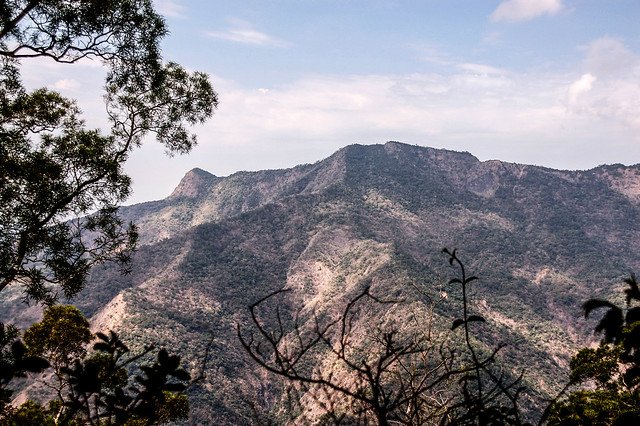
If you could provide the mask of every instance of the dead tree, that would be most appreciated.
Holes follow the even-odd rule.
[[[321,422],[339,424],[348,423],[385,425],[396,424],[419,424],[436,423],[444,414],[450,402],[450,380],[473,370],[474,366],[457,367],[455,350],[416,335],[401,333],[397,327],[376,327],[364,338],[355,329],[362,326],[364,307],[394,305],[401,302],[382,299],[371,294],[370,287],[366,287],[350,300],[338,316],[332,319],[314,313],[304,323],[299,312],[287,323],[277,305],[274,320],[270,325],[261,314],[268,302],[290,290],[277,290],[249,306],[253,329],[251,333],[238,327],[238,336],[247,353],[263,368],[287,380],[298,384],[304,397],[312,398],[325,412]]]
[[[514,378],[504,372],[495,361],[502,346],[482,351],[473,337],[471,324],[485,322],[483,317],[470,314],[468,286],[478,278],[467,275],[465,268],[455,251],[444,249],[450,264],[458,269],[458,277],[451,279],[448,284],[460,284],[462,293],[462,318],[454,320],[451,330],[462,329],[465,337],[457,344],[438,343],[427,333],[406,332],[399,325],[387,322],[377,326],[364,312],[387,312],[402,301],[385,300],[372,294],[368,285],[348,301],[345,307],[335,315],[313,313],[304,316],[299,312],[285,320],[278,304],[274,305],[276,313],[269,318],[269,302],[291,290],[284,289],[271,293],[249,307],[252,331],[237,329],[240,342],[247,352],[260,366],[291,383],[297,384],[300,397],[313,400],[323,411],[322,424],[373,424],[384,426],[393,424],[412,425],[434,424],[447,425],[523,425],[518,400],[523,390],[522,375]],[[430,330],[430,324],[422,324],[422,330]]]

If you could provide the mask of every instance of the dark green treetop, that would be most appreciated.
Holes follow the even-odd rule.
[[[140,145],[147,135],[152,135],[167,148],[167,153],[187,153],[197,141],[188,127],[210,118],[217,105],[217,96],[205,74],[185,71],[179,64],[162,61],[159,44],[167,32],[163,18],[154,11],[151,0],[61,1],[14,0],[0,3],[0,291],[13,283],[22,285],[26,299],[49,304],[54,302],[60,292],[69,299],[83,288],[89,270],[94,263],[112,260],[122,264],[125,272],[137,238],[135,227],[122,221],[117,214],[117,205],[127,198],[131,190],[131,179],[124,173],[123,166],[133,148]],[[41,56],[61,63],[75,63],[82,60],[100,60],[107,68],[105,103],[111,128],[108,133],[86,128],[75,102],[45,88],[29,92],[23,86],[20,76],[20,60]]]

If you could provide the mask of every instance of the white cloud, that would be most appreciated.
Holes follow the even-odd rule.
[[[306,76],[287,84],[260,88],[240,86],[232,81],[212,77],[221,100],[220,108],[212,120],[198,129],[199,145],[191,156],[166,160],[158,147],[151,157],[152,143],[128,162],[128,169],[138,184],[138,201],[167,196],[188,168],[200,167],[220,176],[243,170],[291,167],[296,164],[316,162],[349,143],[383,143],[389,140],[469,152],[484,160],[495,159],[560,168],[589,168],[603,163],[636,162],[640,159],[639,118],[634,123],[631,117],[640,117],[640,86],[627,78],[610,86],[595,77],[558,73],[530,74],[511,71],[503,73],[475,73],[477,66],[451,66],[452,73],[418,73],[403,75]],[[567,104],[570,91],[575,101],[570,109]]]
[[[161,14],[165,16],[177,18],[184,18],[185,6],[181,5],[179,1],[175,0],[154,0],[154,5],[157,11]]]
[[[72,90],[76,89],[81,86],[80,85],[80,84],[77,80],[73,79],[65,78],[67,79],[62,79],[55,82],[52,86],[53,89],[60,91]]]
[[[566,97],[567,108],[572,113],[595,120],[604,120],[618,123],[638,134],[640,130],[640,56],[629,50],[621,40],[608,37],[604,37],[594,41],[584,48],[586,52],[583,67],[586,72],[568,87]]]
[[[306,76],[279,86],[243,87],[231,80],[212,75],[212,81],[221,98],[220,108],[211,121],[197,129],[200,144],[191,156],[166,159],[160,146],[152,142],[133,155],[127,166],[136,183],[136,202],[167,196],[187,169],[198,166],[221,176],[240,170],[287,167],[306,162],[313,162],[350,143],[379,143],[392,140],[471,152],[482,159],[496,158],[502,160],[564,168],[587,168],[603,163],[640,161],[640,57],[620,40],[603,37],[584,47],[584,61],[571,72],[523,73],[450,58],[451,62],[437,72],[396,75],[324,75]],[[26,61],[22,69],[26,84],[32,89],[43,85],[59,88],[63,94],[77,99],[91,125],[108,129],[101,97],[105,71],[87,66],[67,66],[43,60]],[[79,88],[74,81],[83,82]]]
[[[468,63],[457,64],[457,68],[479,75],[486,75],[484,76],[493,75],[504,75],[508,72],[505,70],[488,65],[484,64]]]
[[[513,22],[530,20],[546,14],[553,15],[559,12],[563,7],[562,0],[505,0],[497,7],[491,15],[491,20],[496,22],[503,21]]]
[[[583,48],[586,52],[586,56],[584,64],[587,70],[601,76],[628,72],[637,63],[639,58],[625,46],[621,39],[610,37],[602,37],[593,41]]]
[[[602,78],[590,72],[569,73],[561,72],[520,73],[483,64],[463,63],[450,66],[447,71],[398,75],[307,76],[286,84],[258,89],[240,87],[232,82],[217,87],[221,97],[221,107],[217,115],[201,132],[200,165],[207,168],[202,159],[212,159],[211,167],[218,174],[228,173],[239,168],[279,168],[302,162],[313,162],[349,143],[378,143],[390,140],[469,151],[483,159],[494,158],[510,161],[564,168],[588,168],[604,162],[624,162],[640,153],[640,79],[629,74],[624,77]],[[220,152],[261,153],[260,160],[234,165],[232,161],[217,160]]]
[[[570,85],[567,91],[567,103],[569,108],[575,108],[579,106],[579,97],[584,94],[588,93],[592,88],[594,83],[597,79],[596,77],[589,73],[583,75],[576,81]]]
[[[243,87],[232,81],[211,76],[221,99],[220,108],[211,121],[198,129],[199,143],[192,155],[168,160],[156,144],[150,144],[134,154],[126,167],[136,181],[137,201],[167,196],[187,169],[199,166],[219,176],[237,171],[287,167],[324,158],[343,146],[354,143],[382,143],[389,140],[470,152],[482,159],[495,159],[560,168],[590,168],[602,163],[637,162],[640,157],[640,78],[633,79],[633,72],[623,78],[601,78],[587,72],[567,73],[520,73],[496,69],[487,65],[462,63],[449,68],[450,73],[420,73],[397,75],[306,76],[286,84],[268,87]]]
[[[284,41],[254,29],[250,23],[240,20],[230,20],[232,27],[222,31],[208,31],[204,33],[208,37],[246,44],[262,46],[283,47],[289,46],[291,44]]]
[[[417,143],[426,143],[430,140],[443,144],[454,143],[462,139],[479,141],[488,140],[494,142],[539,139],[552,139],[557,136],[568,113],[562,104],[562,81],[552,78],[537,81],[520,78],[511,79],[500,75],[474,75],[464,70],[453,75],[431,74],[419,74],[388,76],[380,75],[357,75],[345,77],[318,76],[304,78],[290,84],[261,91],[236,87],[220,88],[220,94],[223,107],[204,133],[217,135],[233,144],[250,145],[258,141],[293,141],[297,144],[318,143],[340,146],[358,141],[377,142],[391,139]]]

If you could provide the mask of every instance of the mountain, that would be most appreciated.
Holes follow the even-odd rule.
[[[607,165],[584,171],[567,171],[495,161],[480,161],[470,154],[389,142],[383,145],[350,145],[319,162],[289,169],[239,173],[220,178],[200,169],[189,171],[167,199],[121,208],[121,216],[139,225],[141,238],[132,273],[123,277],[107,264],[94,270],[88,288],[74,301],[91,319],[95,330],[116,329],[138,348],[152,341],[183,354],[194,376],[199,373],[208,342],[213,341],[205,378],[191,389],[193,424],[216,418],[217,424],[246,424],[283,398],[277,380],[255,366],[238,342],[237,330],[251,331],[247,306],[283,286],[290,289],[276,301],[283,313],[301,312],[308,322],[315,315],[333,316],[366,284],[377,295],[403,301],[392,314],[377,306],[371,314],[381,321],[411,317],[419,329],[433,325],[445,336],[453,318],[460,316],[460,290],[448,281],[455,274],[440,251],[444,247],[457,248],[468,270],[481,278],[474,286],[470,310],[488,319],[478,337],[490,347],[505,342],[502,359],[515,375],[524,368],[525,384],[549,395],[565,381],[570,357],[580,347],[593,341],[593,323],[582,319],[581,304],[590,297],[619,299],[621,279],[640,269],[640,166]],[[324,368],[319,355],[317,368]]]

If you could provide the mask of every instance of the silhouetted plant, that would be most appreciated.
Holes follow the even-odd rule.
[[[16,327],[0,323],[0,419],[5,410],[6,404],[10,402],[14,391],[8,388],[13,378],[25,377],[27,372],[38,373],[50,366],[49,362],[42,357],[28,354],[25,344],[18,337],[19,333]]]
[[[324,424],[372,424],[383,425],[396,424],[417,425],[439,423],[445,425],[476,424],[481,425],[522,424],[518,403],[521,377],[509,380],[505,376],[494,371],[496,355],[500,348],[493,350],[489,356],[480,356],[472,341],[470,324],[485,321],[481,316],[469,315],[467,287],[477,277],[467,277],[464,266],[456,254],[445,249],[451,264],[460,268],[460,277],[449,282],[461,284],[463,299],[463,317],[454,321],[452,329],[463,328],[468,359],[458,350],[438,343],[420,334],[401,332],[397,324],[377,329],[371,323],[364,327],[375,332],[355,340],[353,332],[359,322],[367,319],[360,316],[366,302],[387,310],[401,301],[381,299],[373,295],[368,285],[347,303],[339,315],[333,319],[319,316],[314,312],[305,324],[298,313],[287,328],[278,305],[275,311],[275,328],[269,327],[265,313],[259,312],[268,301],[290,290],[279,290],[264,297],[249,307],[254,332],[247,332],[238,326],[238,336],[243,347],[260,366],[292,383],[298,383],[299,398],[310,398],[326,412],[318,421]],[[316,365],[319,359],[331,368]],[[426,330],[430,325],[422,324]]]
[[[148,425],[165,423],[188,418],[189,406],[184,392],[190,379],[189,373],[180,367],[180,357],[161,348],[157,353],[155,362],[149,365],[139,365],[142,358],[155,351],[153,345],[132,356],[129,349],[114,332],[95,334],[97,341],[92,346],[92,351],[88,351],[86,346],[93,336],[90,332],[88,322],[76,308],[71,306],[52,306],[46,310],[42,321],[34,324],[25,333],[26,346],[18,341],[22,350],[13,355],[14,376],[23,371],[30,361],[40,372],[49,364],[44,358],[50,359],[54,374],[54,383],[43,383],[55,391],[55,395],[46,408],[29,401],[20,407],[4,410],[0,415],[0,422],[12,424],[30,424],[21,422],[25,419],[51,419],[57,425],[97,424],[101,425],[124,424]],[[132,375],[137,368],[140,373]]]
[[[138,360],[155,349],[149,346],[139,354],[126,358],[129,350],[114,332],[110,332],[109,336],[101,333],[96,334],[99,340],[93,347],[95,352],[63,370],[69,389],[68,395],[63,401],[64,405],[61,417],[66,421],[83,422],[90,424],[123,424],[134,420],[140,424],[156,424],[188,418],[188,401],[183,393],[190,378],[190,374],[180,367],[180,356],[170,355],[164,348],[158,351],[156,360],[153,364],[140,366],[141,373],[136,375],[130,380],[129,370],[135,367]]]
[[[469,284],[477,280],[477,276],[467,276],[464,265],[457,255],[457,250],[450,251],[444,247],[443,252],[448,256],[450,265],[458,268],[459,276],[450,280],[448,284],[459,284],[462,290],[463,316],[454,320],[451,329],[455,330],[461,326],[464,331],[464,340],[472,366],[469,372],[462,374],[458,381],[460,387],[457,400],[450,405],[442,419],[442,424],[457,425],[523,425],[518,401],[521,393],[524,389],[521,385],[522,375],[511,380],[502,373],[495,371],[495,359],[502,346],[498,346],[486,357],[480,357],[472,339],[471,323],[487,322],[482,316],[469,314],[469,301],[468,288]]]
[[[290,329],[286,329],[280,310],[276,308],[276,329],[270,329],[258,312],[265,303],[289,290],[280,290],[266,296],[249,307],[255,332],[248,333],[238,328],[238,337],[249,355],[262,367],[286,380],[299,384],[301,397],[312,398],[325,412],[320,421],[336,424],[424,424],[438,419],[446,408],[448,397],[446,393],[451,378],[470,371],[468,368],[454,369],[454,351],[418,335],[407,335],[400,332],[396,326],[386,329],[368,325],[369,337],[355,336],[354,330],[366,305],[370,312],[372,306],[364,304],[368,302],[378,306],[391,306],[400,302],[380,299],[371,293],[368,285],[354,297],[350,299],[340,315],[333,319],[322,318],[314,313],[310,321],[311,327],[305,327],[297,314]],[[319,358],[332,368],[313,367]]]
[[[594,331],[603,334],[602,340],[597,348],[583,348],[571,360],[571,371],[569,381],[554,402],[545,411],[542,419],[552,425],[617,425],[640,424],[640,305],[640,291],[636,277],[634,275],[623,281],[629,286],[624,290],[627,308],[621,308],[606,300],[590,299],[583,306],[585,317],[589,317],[592,312],[603,308],[607,309]],[[571,388],[576,390],[563,397]]]

